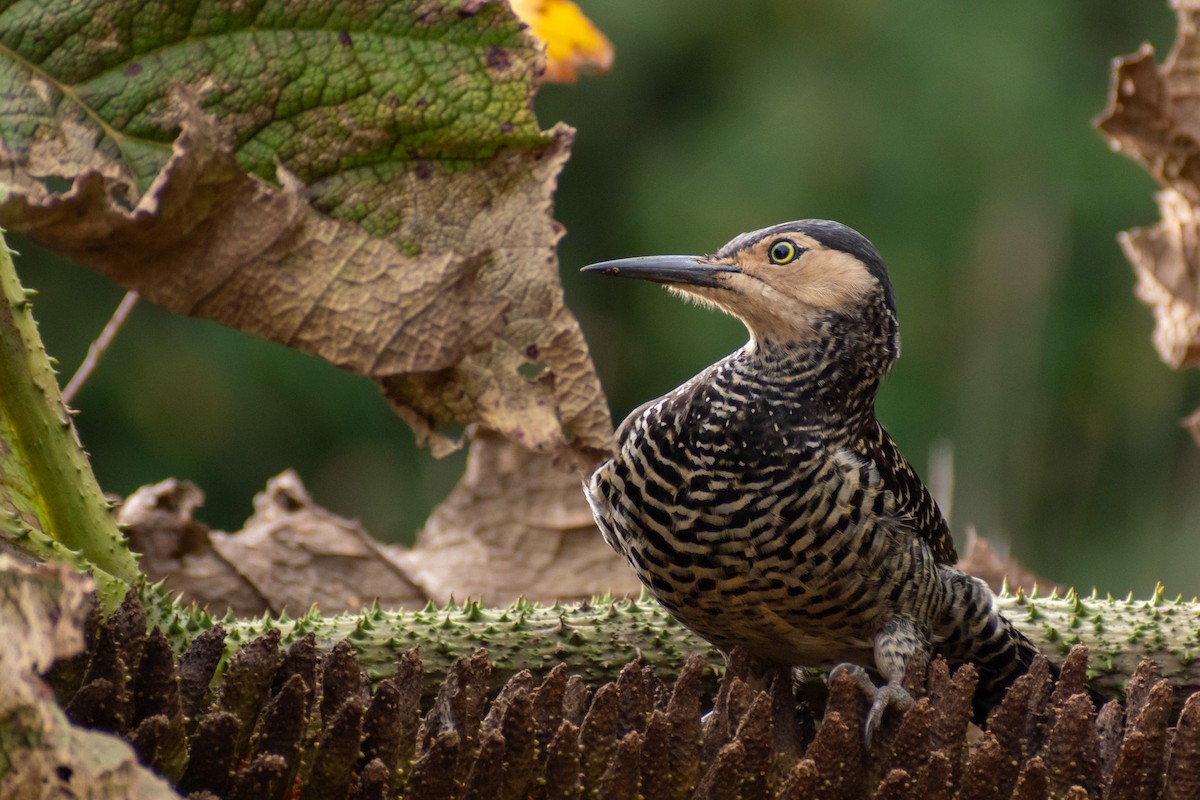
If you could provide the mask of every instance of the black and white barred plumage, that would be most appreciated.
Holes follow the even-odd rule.
[[[779,664],[826,667],[845,662],[866,666],[897,687],[913,657],[942,655],[952,663],[974,662],[980,674],[976,713],[981,715],[1027,667],[1037,651],[999,612],[986,585],[954,568],[956,556],[948,525],[922,482],[874,415],[875,392],[899,354],[899,340],[892,290],[882,259],[865,238],[839,223],[806,219],[738,236],[712,257],[655,257],[604,262],[587,269],[654,280],[720,307],[745,321],[752,337],[746,345],[668,394],[635,410],[619,429],[617,453],[594,473],[585,489],[597,522],[608,543],[625,556],[653,595],[683,624],[724,650],[740,644],[760,660]]]

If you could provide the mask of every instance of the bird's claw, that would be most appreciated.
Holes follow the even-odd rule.
[[[866,694],[873,697],[877,691],[873,682],[864,668],[857,664],[845,662],[835,665],[828,673],[827,682],[832,685],[840,676],[845,675]]]
[[[901,712],[905,711],[915,703],[911,694],[898,683],[890,682],[879,688],[875,685],[864,668],[856,664],[843,663],[835,666],[829,673],[828,680],[830,684],[841,675],[846,675],[871,701],[871,707],[867,715],[863,730],[865,745],[869,748],[874,735],[882,721],[883,715],[889,707],[894,707]]]
[[[873,737],[881,722],[887,707],[894,707],[900,712],[904,712],[913,705],[915,701],[909,692],[900,685],[895,683],[889,683],[875,689],[874,697],[864,728],[864,738],[867,746],[869,747]]]

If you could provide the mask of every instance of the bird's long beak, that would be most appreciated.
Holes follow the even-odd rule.
[[[601,262],[582,267],[583,272],[598,272],[609,275],[642,279],[669,285],[723,288],[726,284],[717,277],[721,274],[740,271],[733,264],[707,260],[699,256],[664,255],[620,259]]]

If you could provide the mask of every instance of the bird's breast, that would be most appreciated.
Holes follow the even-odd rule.
[[[588,486],[589,499],[606,540],[627,558],[652,593],[682,622],[720,647],[741,643],[768,657],[813,664],[852,656],[868,644],[888,607],[877,598],[895,593],[898,579],[887,563],[890,535],[877,514],[878,473],[849,450],[828,447],[813,431],[789,427],[782,421],[737,417],[700,421],[668,402],[652,406],[628,428],[617,455],[596,472]]]

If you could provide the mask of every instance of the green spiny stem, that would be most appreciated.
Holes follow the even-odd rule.
[[[483,646],[490,652],[497,681],[525,668],[540,673],[561,662],[593,684],[614,680],[623,664],[638,655],[666,679],[672,679],[690,654],[700,652],[716,665],[723,663],[717,651],[671,619],[655,601],[645,597],[635,601],[599,599],[586,604],[549,606],[520,602],[502,610],[471,603],[399,611],[375,610],[324,618],[314,611],[297,619],[224,620],[230,650],[276,626],[287,643],[312,631],[323,648],[346,638],[355,646],[372,680],[389,675],[397,656],[419,645],[430,681],[440,680],[454,661]],[[1053,661],[1060,662],[1074,643],[1087,645],[1096,688],[1108,694],[1119,693],[1142,657],[1152,658],[1180,696],[1200,688],[1200,603],[1165,599],[1160,591],[1147,601],[1095,597],[1006,595],[999,600],[1006,614]],[[169,604],[158,606],[158,614],[180,648],[210,623]]]
[[[70,414],[60,397],[58,385],[30,310],[30,296],[18,281],[9,249],[0,234],[0,456],[0,513],[6,518],[0,524],[0,534],[7,543],[28,554],[41,559],[76,553],[86,559],[70,558],[80,566],[89,565],[95,573],[106,606],[120,600],[125,588],[141,580],[136,560],[125,544],[78,440]]]
[[[538,673],[562,662],[593,683],[614,679],[621,666],[637,654],[667,678],[677,673],[690,653],[704,652],[715,665],[721,662],[715,650],[673,621],[655,602],[645,598],[635,601],[598,600],[590,604],[548,607],[522,602],[505,609],[489,609],[474,603],[413,611],[372,611],[326,618],[314,612],[297,619],[225,620],[231,648],[276,626],[289,642],[311,631],[325,647],[346,638],[354,644],[373,679],[389,673],[398,654],[420,645],[430,680],[438,682],[455,660],[485,646],[490,652],[498,680],[526,668]],[[17,279],[6,244],[0,241],[0,467],[0,538],[36,559],[63,559],[94,574],[105,606],[113,606],[130,586],[143,583],[136,561],[117,529],[77,439],[29,309],[29,299]],[[1064,597],[1005,596],[999,601],[1010,619],[1053,660],[1059,660],[1077,641],[1088,646],[1098,689],[1118,692],[1143,656],[1154,660],[1179,694],[1200,689],[1200,604],[1166,600],[1160,588],[1149,601],[1084,598],[1071,593]],[[182,606],[155,587],[142,588],[152,623],[161,624],[181,649],[213,621],[205,612]]]

